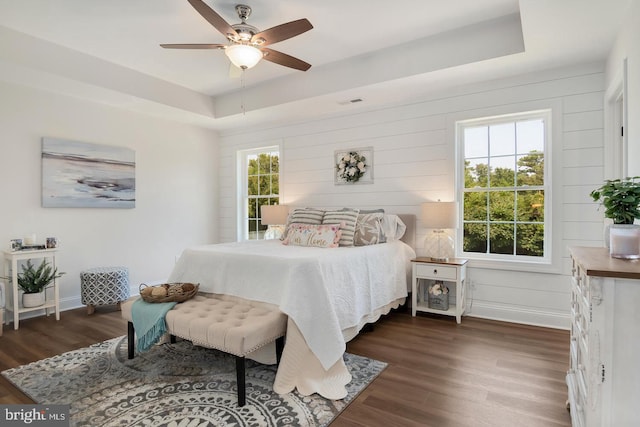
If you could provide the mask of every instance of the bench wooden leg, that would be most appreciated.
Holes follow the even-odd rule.
[[[172,344],[175,344],[176,342],[176,336],[171,334],[169,335],[170,339],[170,343]]]
[[[245,357],[240,356],[236,356],[236,363],[237,385],[237,394],[238,406],[243,407],[246,402],[246,396],[245,373]]]
[[[283,336],[277,339],[276,340],[276,351],[277,363],[279,366],[282,355],[284,347],[284,341],[285,337]]]
[[[128,334],[127,339],[128,355],[128,359],[132,359],[134,358],[134,354],[135,348],[134,349],[135,341],[135,333],[134,326],[132,322],[128,322]]]
[[[94,313],[95,311],[95,306],[90,304],[88,305],[87,306],[87,314],[90,315]]]

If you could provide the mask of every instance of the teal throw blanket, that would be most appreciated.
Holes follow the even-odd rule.
[[[177,302],[159,303],[148,303],[139,298],[132,304],[132,319],[137,338],[137,349],[141,352],[148,350],[152,346],[166,333],[167,329],[165,318],[167,312],[175,306]]]

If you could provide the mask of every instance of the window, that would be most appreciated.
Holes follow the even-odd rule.
[[[241,170],[243,179],[239,180],[242,186],[242,199],[241,214],[242,220],[239,232],[240,238],[244,240],[254,240],[263,239],[267,226],[262,224],[260,218],[260,206],[279,204],[279,150],[277,146],[247,151],[242,151],[240,156],[242,164]]]
[[[479,258],[511,259],[537,261],[548,260],[550,251],[549,232],[550,227],[549,216],[550,197],[548,171],[548,153],[550,118],[550,110],[462,121],[457,123],[457,133],[459,140],[463,174],[460,178],[460,195],[462,202],[462,251],[465,256]]]

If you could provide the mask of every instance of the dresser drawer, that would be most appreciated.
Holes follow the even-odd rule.
[[[416,276],[420,278],[427,278],[449,280],[457,280],[457,271],[456,267],[452,267],[435,265],[430,265],[419,264],[415,265],[416,269]]]

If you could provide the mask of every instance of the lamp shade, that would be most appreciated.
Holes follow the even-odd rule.
[[[422,221],[425,227],[435,229],[450,229],[457,228],[457,202],[426,202],[421,205],[422,211]]]
[[[250,45],[236,44],[225,47],[225,53],[232,63],[237,67],[243,69],[248,69],[253,67],[262,59],[263,55],[262,51]]]
[[[289,210],[289,207],[285,205],[262,205],[261,208],[261,223],[264,225],[279,225],[286,224],[287,219]]]

